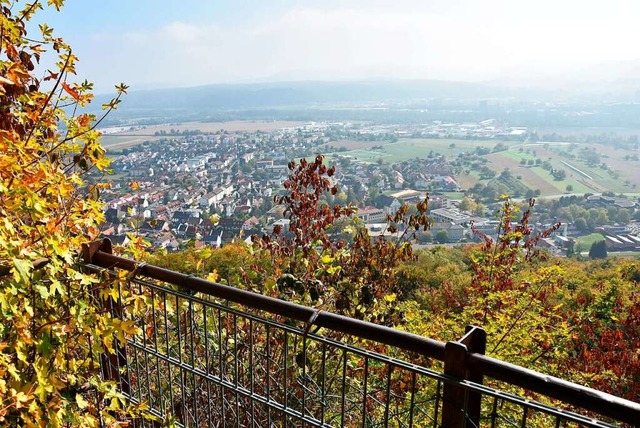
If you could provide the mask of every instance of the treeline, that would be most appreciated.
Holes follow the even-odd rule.
[[[637,218],[638,214],[631,209],[620,207],[614,205],[602,206],[595,203],[588,202],[585,197],[577,196],[566,196],[555,200],[549,200],[541,201],[536,208],[536,220],[545,221],[553,219],[559,219],[573,223],[579,231],[591,231],[598,226],[614,224],[628,224],[632,219]],[[606,194],[610,196],[615,196],[612,194]]]
[[[155,137],[156,136],[189,136],[200,135],[204,133],[198,129],[194,130],[190,130],[186,129],[181,130],[177,129],[171,129],[169,130],[161,130],[154,132]]]

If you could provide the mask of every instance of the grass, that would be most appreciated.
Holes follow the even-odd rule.
[[[440,192],[444,195],[450,199],[455,200],[462,200],[464,197],[464,193],[460,192]]]
[[[519,163],[523,157],[526,161],[531,160],[535,161],[536,157],[535,158],[532,154],[528,154],[524,152],[520,152],[515,150],[507,150],[505,151],[498,152],[498,153],[505,157],[512,159],[518,162]]]
[[[602,162],[615,166],[616,174],[603,169],[599,165],[591,166],[580,160],[570,158],[567,144],[557,144],[534,145],[517,142],[504,142],[510,149],[484,156],[491,162],[487,165],[498,174],[506,167],[513,171],[514,176],[520,176],[522,184],[532,189],[540,189],[543,196],[550,196],[568,194],[600,193],[606,191],[612,191],[616,193],[628,193],[636,189],[632,185],[640,186],[640,168],[632,162],[624,160],[624,155],[631,153],[623,150],[616,151],[602,145],[581,143],[579,147],[588,147],[602,153]],[[478,147],[492,148],[499,142],[495,141],[433,139],[402,139],[397,142],[383,145],[383,151],[389,155],[384,158],[384,162],[395,162],[415,158],[427,158],[430,153],[442,155],[451,160],[463,152],[472,152]],[[548,171],[539,166],[531,166],[523,167],[520,163],[522,159],[529,161],[538,159],[549,162],[552,168],[566,171],[566,179],[558,180]],[[480,180],[475,173],[466,176],[457,174],[456,178],[463,188],[469,188]],[[566,165],[563,161],[593,177],[589,179]],[[567,186],[572,186],[572,190],[568,193]]]
[[[592,233],[592,234],[581,236],[577,238],[577,244],[581,245],[588,250],[594,242],[604,240],[604,236],[600,233]]]
[[[601,192],[611,188],[612,182],[606,188],[598,184],[601,180],[588,180],[582,175],[572,170],[562,163],[562,160],[592,176],[592,171],[585,166],[573,160],[559,156],[550,160],[546,158],[553,168],[558,169],[562,169],[566,171],[566,178],[562,180],[556,180],[550,171],[546,170],[540,166],[531,166],[523,167],[520,163],[520,159],[536,159],[533,155],[525,153],[521,153],[511,150],[491,154],[495,170],[506,167],[511,168],[516,176],[522,176],[522,181],[524,185],[532,189],[540,189],[543,195],[570,193],[583,194],[589,192]],[[566,189],[569,185],[573,187],[572,192],[567,192]]]
[[[633,184],[640,185],[640,174],[636,165],[631,161],[624,160],[624,156],[630,152],[622,150],[613,150],[609,147],[595,144],[580,143],[578,147],[588,147],[600,153],[605,164],[615,167],[616,174],[612,174],[598,165],[594,166],[576,158],[572,158],[569,153],[577,154],[579,151],[567,152],[567,145],[556,145],[552,144],[535,146],[529,144],[521,146],[514,142],[509,150],[487,155],[493,162],[489,166],[497,172],[506,167],[512,169],[516,175],[522,175],[522,182],[530,188],[541,188],[543,195],[564,194],[568,185],[573,187],[571,193],[582,194],[589,192],[598,193],[609,190],[618,193],[633,191]],[[556,180],[549,171],[545,170],[539,166],[528,166],[526,173],[520,163],[521,159],[530,160],[539,159],[550,163],[552,168],[565,171],[567,177],[563,180]],[[571,168],[567,164],[571,165],[593,178],[591,180]],[[518,151],[520,147],[525,148],[522,152]]]
[[[569,185],[573,186],[573,190],[569,193],[583,194],[589,192],[593,192],[597,190],[594,189],[577,180],[575,176],[571,178],[570,174],[567,174],[567,178],[563,180],[556,180],[554,176],[547,170],[539,166],[529,168],[549,184],[553,186],[558,189],[558,193],[562,193],[566,191],[566,187]]]
[[[636,258],[640,258],[640,252],[634,251],[625,251],[617,252],[609,251],[608,254],[609,257],[615,257]]]
[[[486,180],[481,180],[480,175],[477,170],[469,170],[469,174],[464,174],[456,176],[456,180],[462,189],[467,189],[474,186],[475,184],[480,182],[486,185]]]
[[[389,155],[384,162],[397,162],[417,158],[427,158],[431,152],[435,155],[443,155],[449,159],[451,159],[464,152],[472,152],[478,147],[483,147],[492,148],[499,142],[476,140],[431,139],[410,138],[412,139],[401,139],[394,143],[383,144],[383,152]],[[509,145],[514,143],[505,143]]]

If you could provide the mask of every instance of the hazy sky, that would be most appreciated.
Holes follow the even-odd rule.
[[[79,70],[81,77],[94,81],[98,92],[105,92],[112,84],[123,81],[138,89],[168,86],[193,86],[202,84],[293,80],[403,78],[461,80],[513,79],[518,80],[598,76],[605,72],[596,64],[613,62],[621,77],[634,77],[639,68],[626,62],[640,59],[640,24],[640,0],[630,0],[333,0],[303,1],[281,0],[67,0],[62,13],[47,12],[43,18],[71,43],[80,59]]]

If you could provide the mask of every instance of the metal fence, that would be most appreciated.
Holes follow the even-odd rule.
[[[85,268],[96,270],[126,269],[134,273],[123,287],[146,298],[146,312],[133,318],[116,298],[106,303],[114,316],[135,322],[141,331],[117,347],[117,355],[103,357],[102,376],[118,382],[121,391],[133,402],[146,403],[157,420],[135,420],[135,426],[163,426],[169,422],[191,427],[358,427],[590,426],[640,426],[640,405],[629,401],[484,356],[486,336],[482,329],[469,327],[465,336],[457,342],[443,343],[397,330],[286,302],[112,255],[109,242],[105,240],[84,247]]]

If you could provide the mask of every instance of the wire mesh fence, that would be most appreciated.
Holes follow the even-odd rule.
[[[304,321],[256,307],[249,302],[242,304],[203,293],[195,293],[190,288],[148,278],[144,280],[132,278],[122,286],[144,297],[147,308],[135,318],[123,309],[113,309],[113,315],[134,322],[139,328],[138,333],[119,345],[117,358],[103,358],[103,376],[116,380],[125,396],[136,403],[146,403],[156,420],[142,419],[132,421],[135,426],[160,427],[170,423],[191,427],[445,427],[453,426],[514,427],[594,427],[632,425],[638,408],[631,406],[628,413],[619,415],[618,422],[608,417],[593,418],[594,413],[577,414],[576,407],[559,401],[541,398],[544,403],[522,397],[523,389],[510,383],[474,382],[452,375],[438,352],[431,355],[390,346],[385,337],[378,341],[319,326],[314,316]],[[85,265],[91,269],[101,269],[95,265]]]
[[[128,384],[130,398],[147,404],[165,419],[172,419],[185,426],[326,426],[400,427],[421,426],[438,426],[440,403],[442,399],[442,376],[427,369],[309,332],[289,320],[271,320],[207,299],[199,298],[147,282],[133,281],[138,291],[148,296],[149,307],[144,317],[134,320],[142,329],[126,343],[127,364],[120,368],[122,382]]]

